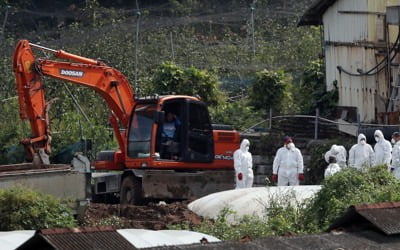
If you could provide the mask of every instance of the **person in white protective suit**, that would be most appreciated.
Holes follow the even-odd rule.
[[[398,179],[400,179],[400,133],[398,132],[394,132],[392,136],[392,143],[394,144],[392,154],[392,156],[390,168],[391,173]]]
[[[330,149],[330,150],[325,153],[325,161],[330,164],[329,160],[331,156],[335,157],[336,161],[336,162],[341,168],[345,168],[347,166],[346,161],[347,163],[347,152],[344,146],[340,145],[333,144]]]
[[[248,139],[243,139],[242,141],[239,149],[235,151],[233,156],[234,160],[235,175],[236,189],[244,188],[248,188],[252,187],[254,178],[254,176],[252,168],[253,163],[252,162],[252,156],[249,150],[250,143]]]
[[[336,163],[336,159],[335,156],[330,156],[328,160],[329,161],[329,165],[328,166],[325,170],[324,175],[325,178],[329,177],[333,175],[341,170],[341,167]]]
[[[352,146],[352,147],[349,152],[349,167],[352,167],[357,169],[361,171],[363,167],[369,167],[374,166],[374,152],[371,146],[366,142],[366,138],[364,134],[359,134],[358,139],[358,143]]]
[[[392,149],[391,143],[387,140],[385,139],[383,134],[381,130],[375,130],[374,135],[376,142],[375,147],[374,145],[375,157],[375,165],[383,165],[390,166]]]
[[[295,147],[293,141],[290,137],[286,136],[284,138],[284,146],[279,149],[278,150],[275,156],[273,164],[273,169],[272,182],[277,182],[277,186],[288,186],[299,185],[299,181],[304,181],[303,167],[303,158],[301,153],[299,149]]]

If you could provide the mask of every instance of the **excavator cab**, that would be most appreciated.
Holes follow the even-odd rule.
[[[129,158],[136,159],[152,157],[159,161],[197,162],[202,163],[212,162],[214,158],[214,143],[212,129],[210,119],[206,105],[202,102],[193,98],[183,98],[169,97],[159,100],[159,105],[155,102],[151,102],[148,100],[141,101],[139,100],[133,110],[128,135],[128,146],[127,155]],[[171,126],[175,127],[171,129],[172,133],[167,128]],[[156,107],[160,107],[158,111]]]

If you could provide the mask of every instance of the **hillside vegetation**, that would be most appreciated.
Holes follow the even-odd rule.
[[[160,88],[159,81],[172,82],[159,77],[170,77],[174,74],[158,74],[164,70],[178,70],[197,77],[196,84],[208,86],[206,92],[193,92],[193,78],[183,75],[182,81],[189,79],[179,90],[179,94],[201,94],[209,104],[213,121],[217,123],[228,123],[239,129],[244,129],[264,119],[266,107],[260,107],[258,99],[262,92],[250,89],[266,70],[272,74],[276,71],[288,88],[282,88],[282,103],[276,107],[276,112],[309,112],[325,92],[325,86],[318,73],[311,80],[318,92],[315,96],[312,91],[302,100],[299,89],[308,87],[306,80],[313,76],[309,71],[320,72],[321,67],[313,67],[321,54],[319,27],[297,27],[298,19],[312,1],[279,1],[275,0],[245,1],[241,0],[221,1],[179,0],[159,1],[139,1],[139,10],[132,1],[109,1],[103,0],[69,1],[12,1],[0,0],[0,18],[5,27],[0,34],[1,49],[0,60],[0,125],[3,129],[0,133],[0,163],[22,160],[13,156],[21,148],[15,147],[20,139],[30,135],[29,125],[20,122],[11,58],[15,44],[21,38],[55,49],[61,49],[90,58],[98,58],[125,74],[139,95],[166,94],[172,87]],[[48,99],[56,96],[60,99],[52,106],[51,113],[54,152],[57,153],[72,143],[84,138],[92,139],[95,145],[94,152],[104,149],[116,147],[108,122],[109,111],[100,97],[88,89],[46,77],[45,83]],[[72,92],[88,119],[77,109],[67,88]],[[262,80],[263,89],[271,88],[270,81]],[[40,57],[49,55],[38,53]]]

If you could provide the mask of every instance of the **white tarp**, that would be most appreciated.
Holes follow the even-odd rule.
[[[35,234],[35,230],[24,230],[22,231],[12,231],[0,232],[0,249],[5,250],[13,250],[15,249],[24,243],[29,239]]]
[[[166,246],[199,243],[204,238],[209,242],[219,242],[219,239],[209,235],[201,233],[191,231],[181,230],[163,230],[157,231],[141,229],[119,229],[118,232],[132,244],[137,248],[146,248],[160,246]]]
[[[300,186],[260,187],[230,190],[211,194],[194,201],[189,204],[189,209],[201,216],[209,218],[216,219],[223,209],[231,209],[235,213],[227,216],[228,221],[232,223],[246,215],[252,216],[265,217],[270,202],[272,198],[278,201],[289,199],[293,205],[306,199],[311,197],[320,190],[321,186],[301,185]]]

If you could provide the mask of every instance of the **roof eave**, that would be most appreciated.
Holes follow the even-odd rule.
[[[322,18],[322,17],[326,10],[333,4],[338,0],[317,0],[306,11],[299,21],[298,26],[300,26],[323,25]]]

